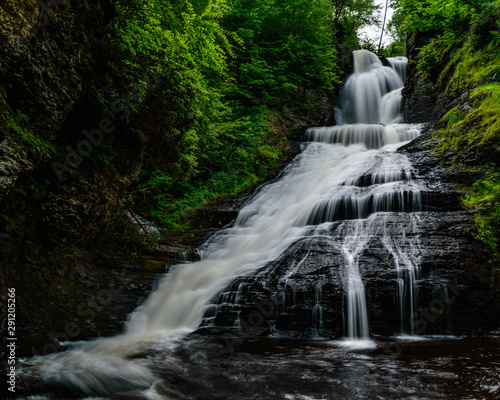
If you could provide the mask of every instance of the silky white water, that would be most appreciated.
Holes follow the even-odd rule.
[[[337,122],[343,124],[367,123],[372,124],[380,123],[387,124],[401,122],[401,113],[398,106],[401,98],[399,90],[404,84],[401,76],[395,69],[384,66],[377,56],[366,50],[354,51],[354,73],[347,79],[339,100],[340,112],[336,113]],[[383,100],[387,94],[390,98]]]
[[[356,110],[354,122],[363,123],[359,125],[343,125],[330,128],[310,128],[304,137],[310,141],[301,154],[287,169],[280,180],[263,188],[240,213],[233,227],[227,229],[205,249],[206,257],[202,262],[179,266],[169,273],[164,282],[132,316],[128,325],[128,334],[140,334],[159,331],[174,333],[196,329],[200,324],[210,301],[234,279],[257,270],[280,255],[289,245],[309,232],[308,226],[336,220],[365,218],[372,213],[388,211],[418,211],[420,190],[409,183],[401,190],[398,181],[380,184],[368,192],[343,183],[357,178],[377,154],[395,149],[405,142],[418,136],[418,130],[406,125],[370,125],[365,122],[379,123],[396,119],[401,114],[398,107],[386,107],[384,99],[388,97],[400,99],[403,82],[396,71],[383,65],[374,54],[364,50],[354,52],[354,74],[347,80],[343,96],[352,101]],[[356,240],[357,250],[345,246],[341,249],[345,255],[348,337],[368,338],[369,333],[363,283],[357,270],[356,255],[362,248],[361,239],[367,232],[359,232]],[[376,176],[395,172],[381,169]],[[406,177],[409,171],[396,167]],[[344,105],[349,115],[351,109]]]
[[[346,146],[311,143],[291,167],[286,175],[279,181],[262,189],[255,199],[241,212],[234,227],[228,228],[220,238],[224,244],[218,244],[221,248],[205,256],[204,260],[196,263],[177,266],[165,279],[165,282],[152,294],[143,307],[133,314],[128,326],[128,332],[132,334],[162,331],[173,333],[197,328],[200,323],[206,304],[235,278],[256,270],[269,261],[274,259],[293,242],[308,232],[307,220],[314,211],[315,205],[332,196],[342,182],[351,176],[352,170],[344,168],[347,162],[354,169],[362,166],[371,153],[364,150],[363,146]],[[343,191],[349,193],[351,188],[343,186]]]
[[[390,65],[398,74],[403,82],[407,81],[406,80],[408,59],[405,57],[391,57],[387,59]]]
[[[364,50],[354,52],[354,73],[347,81],[342,95],[343,103],[337,114],[342,121],[352,123],[332,127],[312,128],[307,131],[301,153],[285,170],[279,180],[262,188],[242,210],[234,224],[215,235],[203,248],[203,260],[175,266],[164,276],[160,285],[130,317],[124,335],[94,343],[63,354],[40,359],[34,363],[45,370],[45,379],[51,380],[62,374],[67,381],[73,381],[84,392],[93,393],[91,387],[106,376],[112,381],[123,382],[129,379],[138,385],[146,387],[156,379],[143,362],[122,361],[128,365],[119,379],[121,367],[116,357],[126,357],[150,343],[169,337],[173,338],[196,329],[202,321],[205,314],[214,315],[218,308],[210,303],[228,285],[237,278],[252,273],[276,258],[296,240],[309,234],[315,225],[338,220],[346,220],[344,240],[336,244],[343,255],[342,278],[344,283],[346,338],[363,340],[369,338],[369,325],[363,280],[357,262],[372,228],[365,220],[370,214],[393,211],[419,211],[421,187],[411,180],[411,167],[406,157],[394,151],[404,143],[418,136],[419,132],[414,126],[392,124],[401,118],[400,108],[402,79],[396,70],[384,66],[376,56]],[[82,352],[100,366],[97,370],[100,378],[86,379],[78,363]],[[323,311],[321,305],[321,285],[316,286],[316,304],[313,311],[313,324],[316,329],[323,327]],[[393,248],[395,243],[387,239],[387,247]],[[286,277],[282,277],[283,285],[286,289]]]
[[[411,214],[411,232],[402,231],[400,236],[396,237],[388,235],[385,230],[381,241],[393,258],[397,273],[398,291],[398,305],[400,314],[400,318],[403,332],[403,324],[405,311],[409,311],[410,332],[411,336],[415,334],[415,319],[417,304],[418,288],[417,283],[420,267],[419,249],[420,245],[418,233],[418,216],[415,214]],[[411,249],[404,251],[401,249]]]
[[[343,235],[343,240],[340,246],[341,251],[344,258],[344,281],[346,302],[345,310],[347,322],[347,336],[350,340],[358,338],[363,339],[368,339],[369,335],[369,330],[364,286],[362,280],[358,267],[359,254],[363,249],[367,242],[368,236],[366,231],[372,229],[366,229],[363,223],[356,223],[352,225],[347,225]]]

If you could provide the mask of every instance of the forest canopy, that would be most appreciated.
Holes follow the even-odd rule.
[[[328,97],[340,86],[343,66],[337,55],[338,45],[358,48],[357,29],[375,22],[378,8],[371,0],[289,0],[239,0],[230,2],[225,0],[183,0],[174,2],[155,0],[118,0],[116,4],[117,16],[109,30],[109,39],[119,51],[119,57],[111,62],[112,73],[98,94],[103,104],[120,95],[118,88],[126,86],[127,91],[134,91],[134,102],[129,108],[128,120],[135,126],[143,126],[148,131],[149,141],[148,161],[129,196],[129,202],[143,214],[173,229],[183,229],[181,218],[186,212],[223,193],[235,193],[263,178],[269,170],[289,154],[286,138],[278,135],[275,127],[294,114],[302,114],[313,107],[305,97],[311,91]],[[151,91],[147,89],[157,82],[160,75],[161,80],[156,91],[155,112],[151,117]],[[149,115],[151,119],[144,125],[144,115]]]

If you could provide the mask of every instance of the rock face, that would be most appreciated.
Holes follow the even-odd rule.
[[[29,268],[21,275],[9,276],[9,287],[16,287],[16,333],[20,339],[17,349],[19,356],[45,355],[60,350],[64,347],[63,342],[82,340],[91,338],[116,335],[123,331],[128,314],[134,310],[147,295],[158,278],[165,270],[165,260],[148,257],[132,257],[124,252],[110,249],[109,243],[103,242],[90,251],[78,250],[80,259],[63,279],[59,276],[54,276],[51,287],[43,281],[43,275]],[[6,296],[1,294],[0,301],[7,302]]]
[[[312,106],[309,110],[302,110],[296,111],[283,109],[284,114],[289,115],[286,121],[290,135],[293,140],[300,140],[300,135],[304,134],[307,129],[313,126],[332,126],[336,124],[334,108],[337,104],[341,88],[339,84],[337,92],[327,96],[315,90],[307,89],[299,90],[296,94],[297,100],[304,99]],[[339,79],[344,82],[353,70],[353,63],[352,52],[338,43],[336,47],[337,57],[336,61],[339,69],[344,73]]]
[[[5,321],[7,287],[16,287],[18,305],[16,312],[18,333],[24,340],[19,349],[19,356],[55,351],[68,337],[74,340],[117,333],[121,329],[127,314],[132,311],[151,286],[158,273],[164,270],[165,261],[146,262],[126,256],[117,250],[118,245],[109,239],[103,240],[102,233],[116,214],[121,201],[141,166],[144,148],[143,143],[122,124],[117,123],[114,132],[106,135],[100,148],[93,148],[91,157],[83,157],[75,171],[66,173],[60,182],[52,166],[54,162],[66,163],[62,149],[69,147],[74,151],[85,138],[81,130],[97,128],[108,112],[96,100],[97,82],[106,75],[109,45],[106,41],[106,26],[114,16],[114,6],[108,0],[71,2],[54,1],[8,0],[0,5],[0,275],[1,301],[0,320]],[[99,161],[95,155],[106,146]]]
[[[417,32],[408,38],[407,45],[407,54],[409,61],[407,72],[407,79],[403,93],[403,108],[404,120],[409,123],[413,123],[430,122],[434,120],[434,107],[437,96],[432,79],[426,76],[416,68],[419,58],[419,48],[427,44],[435,36],[434,32],[421,33]]]
[[[139,171],[142,148],[141,143],[124,129],[116,128],[115,133],[122,136],[112,154],[106,154],[108,164],[122,164],[123,169],[115,174],[108,168],[98,165],[85,156],[78,158],[77,151],[83,154],[96,155],[99,144],[91,148],[79,148],[86,138],[81,131],[96,128],[105,111],[95,105],[95,81],[106,68],[105,26],[112,18],[115,9],[109,1],[64,4],[57,0],[46,3],[27,1],[7,1],[2,6],[0,17],[5,23],[2,27],[0,78],[0,198],[3,213],[9,213],[10,226],[0,226],[0,231],[16,231],[20,233],[40,227],[45,240],[63,244],[72,241],[89,244],[117,210],[122,194]],[[77,160],[74,174],[66,170],[59,176],[54,163],[66,164],[69,157]],[[31,216],[21,229],[18,225],[22,217],[17,213]],[[20,182],[17,193],[7,197],[16,182]],[[66,151],[56,152],[56,146]],[[29,193],[31,187],[35,193]]]
[[[415,32],[407,39],[407,54],[409,61],[407,72],[407,78],[403,92],[403,107],[404,121],[408,123],[416,123],[437,122],[450,110],[455,107],[458,107],[457,111],[462,112],[469,111],[472,107],[472,103],[470,99],[470,94],[472,87],[465,86],[459,89],[455,89],[451,90],[447,85],[450,73],[441,78],[440,75],[445,68],[451,57],[450,50],[443,54],[440,63],[434,66],[426,74],[416,67],[420,60],[420,49],[428,44],[439,35],[439,32],[433,31],[427,32]]]
[[[286,114],[290,113],[290,117],[287,120],[288,127],[293,138],[296,139],[306,131],[306,129],[312,126],[330,126],[335,124],[333,104],[335,103],[335,98],[330,98],[314,90],[303,90],[303,93],[298,95],[307,101],[311,106],[311,110],[297,112],[285,110]]]
[[[33,169],[33,165],[28,161],[25,153],[16,151],[9,143],[10,139],[5,137],[0,143],[0,201],[6,196],[17,180],[19,174],[23,171],[28,171]]]
[[[240,278],[225,289],[213,302],[218,305],[218,312],[209,311],[207,323],[198,331],[202,333],[227,331],[250,336],[273,333],[288,336],[311,337],[317,336],[336,338],[347,335],[346,318],[347,287],[346,272],[347,260],[342,250],[349,240],[363,240],[354,233],[359,229],[369,233],[360,253],[354,259],[365,287],[368,320],[371,335],[420,334],[485,334],[499,329],[500,304],[496,292],[500,285],[498,274],[494,266],[488,262],[491,251],[487,245],[474,240],[469,233],[474,226],[471,212],[462,209],[449,187],[451,182],[456,181],[458,174],[448,173],[426,147],[425,136],[400,150],[408,155],[415,168],[415,179],[423,181],[436,192],[440,191],[443,197],[431,197],[428,211],[405,213],[388,213],[374,214],[362,221],[338,221],[316,227],[310,236],[299,239],[278,258],[250,276]]]
[[[113,8],[106,2],[80,2],[69,7],[63,6],[63,2],[55,1],[42,4],[35,1],[8,1],[1,5],[0,17],[3,21],[1,31],[0,53],[2,58],[0,66],[1,89],[0,98],[0,111],[2,115],[2,133],[11,136],[11,141],[3,138],[0,162],[0,169],[9,169],[9,179],[3,179],[0,188],[0,200],[8,192],[20,173],[40,167],[43,161],[47,161],[47,154],[37,157],[25,153],[26,141],[20,143],[19,135],[31,140],[35,148],[42,141],[55,139],[63,133],[60,129],[70,113],[75,110],[75,105],[85,99],[85,91],[91,84],[91,76],[95,70],[100,68],[99,63],[103,56],[104,25],[110,20]],[[25,132],[9,132],[12,128],[12,120],[23,120],[27,123],[22,123]],[[12,165],[12,158],[24,160]]]

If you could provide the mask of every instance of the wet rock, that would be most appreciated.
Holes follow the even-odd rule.
[[[200,333],[236,331],[243,336],[255,336],[266,334],[300,337],[341,337],[347,334],[346,307],[346,259],[343,251],[350,235],[356,242],[363,239],[355,236],[356,229],[364,230],[367,241],[355,259],[364,283],[370,334],[388,336],[402,333],[423,335],[436,334],[488,334],[497,330],[500,302],[496,293],[500,286],[498,270],[491,262],[491,250],[488,245],[474,239],[470,233],[474,230],[473,212],[463,209],[454,188],[464,176],[464,171],[444,165],[433,151],[428,129],[424,129],[424,135],[399,150],[408,156],[414,169],[412,179],[428,190],[427,205],[419,212],[396,212],[373,214],[364,220],[336,221],[316,226],[311,234],[298,240],[279,257],[251,275],[240,278],[223,290],[224,296],[213,300],[223,310],[213,318],[207,315]]]
[[[40,278],[41,272],[29,270],[20,276],[12,277],[9,283],[16,288],[17,312],[17,333],[20,340],[18,344],[17,356],[43,355],[64,349],[64,342],[116,335],[123,331],[128,315],[145,299],[167,268],[165,259],[150,257],[132,257],[126,253],[110,247],[109,242],[103,241],[90,250],[79,250],[79,262],[64,276],[55,273],[49,283]],[[46,294],[42,299],[37,293]]]
[[[296,94],[297,98],[306,101],[310,104],[310,110],[300,110],[286,109],[282,112],[289,117],[286,118],[286,122],[289,131],[290,137],[296,140],[311,126],[330,126],[335,124],[334,109],[333,107],[336,102],[336,95],[329,97],[317,91],[308,89],[301,89]]]
[[[401,333],[428,334],[469,334],[484,333],[496,329],[499,307],[492,284],[498,285],[498,278],[487,261],[488,248],[473,241],[464,231],[473,227],[470,213],[465,211],[447,212],[392,213],[374,218],[372,224],[380,228],[373,231],[357,262],[365,287],[370,334],[387,336]],[[346,225],[345,221],[325,225],[317,235],[301,239],[284,252],[279,259],[268,264],[258,272],[234,282],[224,292],[233,290],[237,302],[227,303],[212,323],[222,329],[237,326],[249,336],[278,331],[281,335],[307,337],[317,335],[334,338],[346,336],[345,303],[346,284],[345,277],[346,261],[341,253]],[[399,275],[397,262],[402,263],[384,247],[384,237],[394,237],[398,251],[415,256],[416,286],[412,289],[404,271]],[[402,277],[406,282],[401,301],[397,280]],[[314,316],[318,304],[321,309],[321,320]],[[410,296],[414,296],[413,308],[410,307]],[[213,325],[210,332],[217,331]]]
[[[418,57],[419,49],[429,43],[431,39],[436,36],[436,32],[424,32],[426,33],[417,32],[410,36],[407,41],[407,56],[409,60],[407,74],[408,78],[405,83],[403,91],[403,108],[404,122],[413,123],[429,122],[433,120],[434,114],[434,105],[436,101],[437,94],[434,87],[434,82],[417,69]]]

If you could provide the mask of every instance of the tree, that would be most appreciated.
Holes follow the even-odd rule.
[[[383,36],[385,25],[387,14],[389,0],[386,0],[385,10],[384,11],[384,16],[381,31],[380,39],[378,49],[379,54],[380,52]]]
[[[337,36],[339,40],[351,47],[356,48],[358,44],[358,40],[357,33],[360,28],[370,25],[379,25],[378,18],[379,6],[373,4],[373,0],[334,0],[332,5],[333,7],[333,15],[334,25],[337,30]]]
[[[230,11],[223,21],[226,30],[235,32],[244,42],[235,46],[236,57],[231,63],[232,73],[237,83],[237,97],[241,100],[254,100],[273,107],[291,100],[298,91],[313,87],[323,89],[327,92],[333,90],[333,86],[338,80],[335,58],[335,40],[331,14],[332,4],[330,0],[319,0],[312,2],[308,0],[237,0],[232,3]]]
[[[399,5],[397,0],[392,0],[390,3],[390,7],[394,9],[394,12],[390,20],[387,25],[386,32],[390,36],[392,40],[388,47],[382,50],[380,53],[387,57],[397,56],[401,56],[405,54],[406,44],[406,40],[405,17],[403,10]]]
[[[393,7],[401,10],[405,16],[404,21],[404,26],[407,31],[416,30],[423,31],[434,30],[465,31],[468,27],[472,17],[478,14],[491,3],[489,0],[393,0]]]

